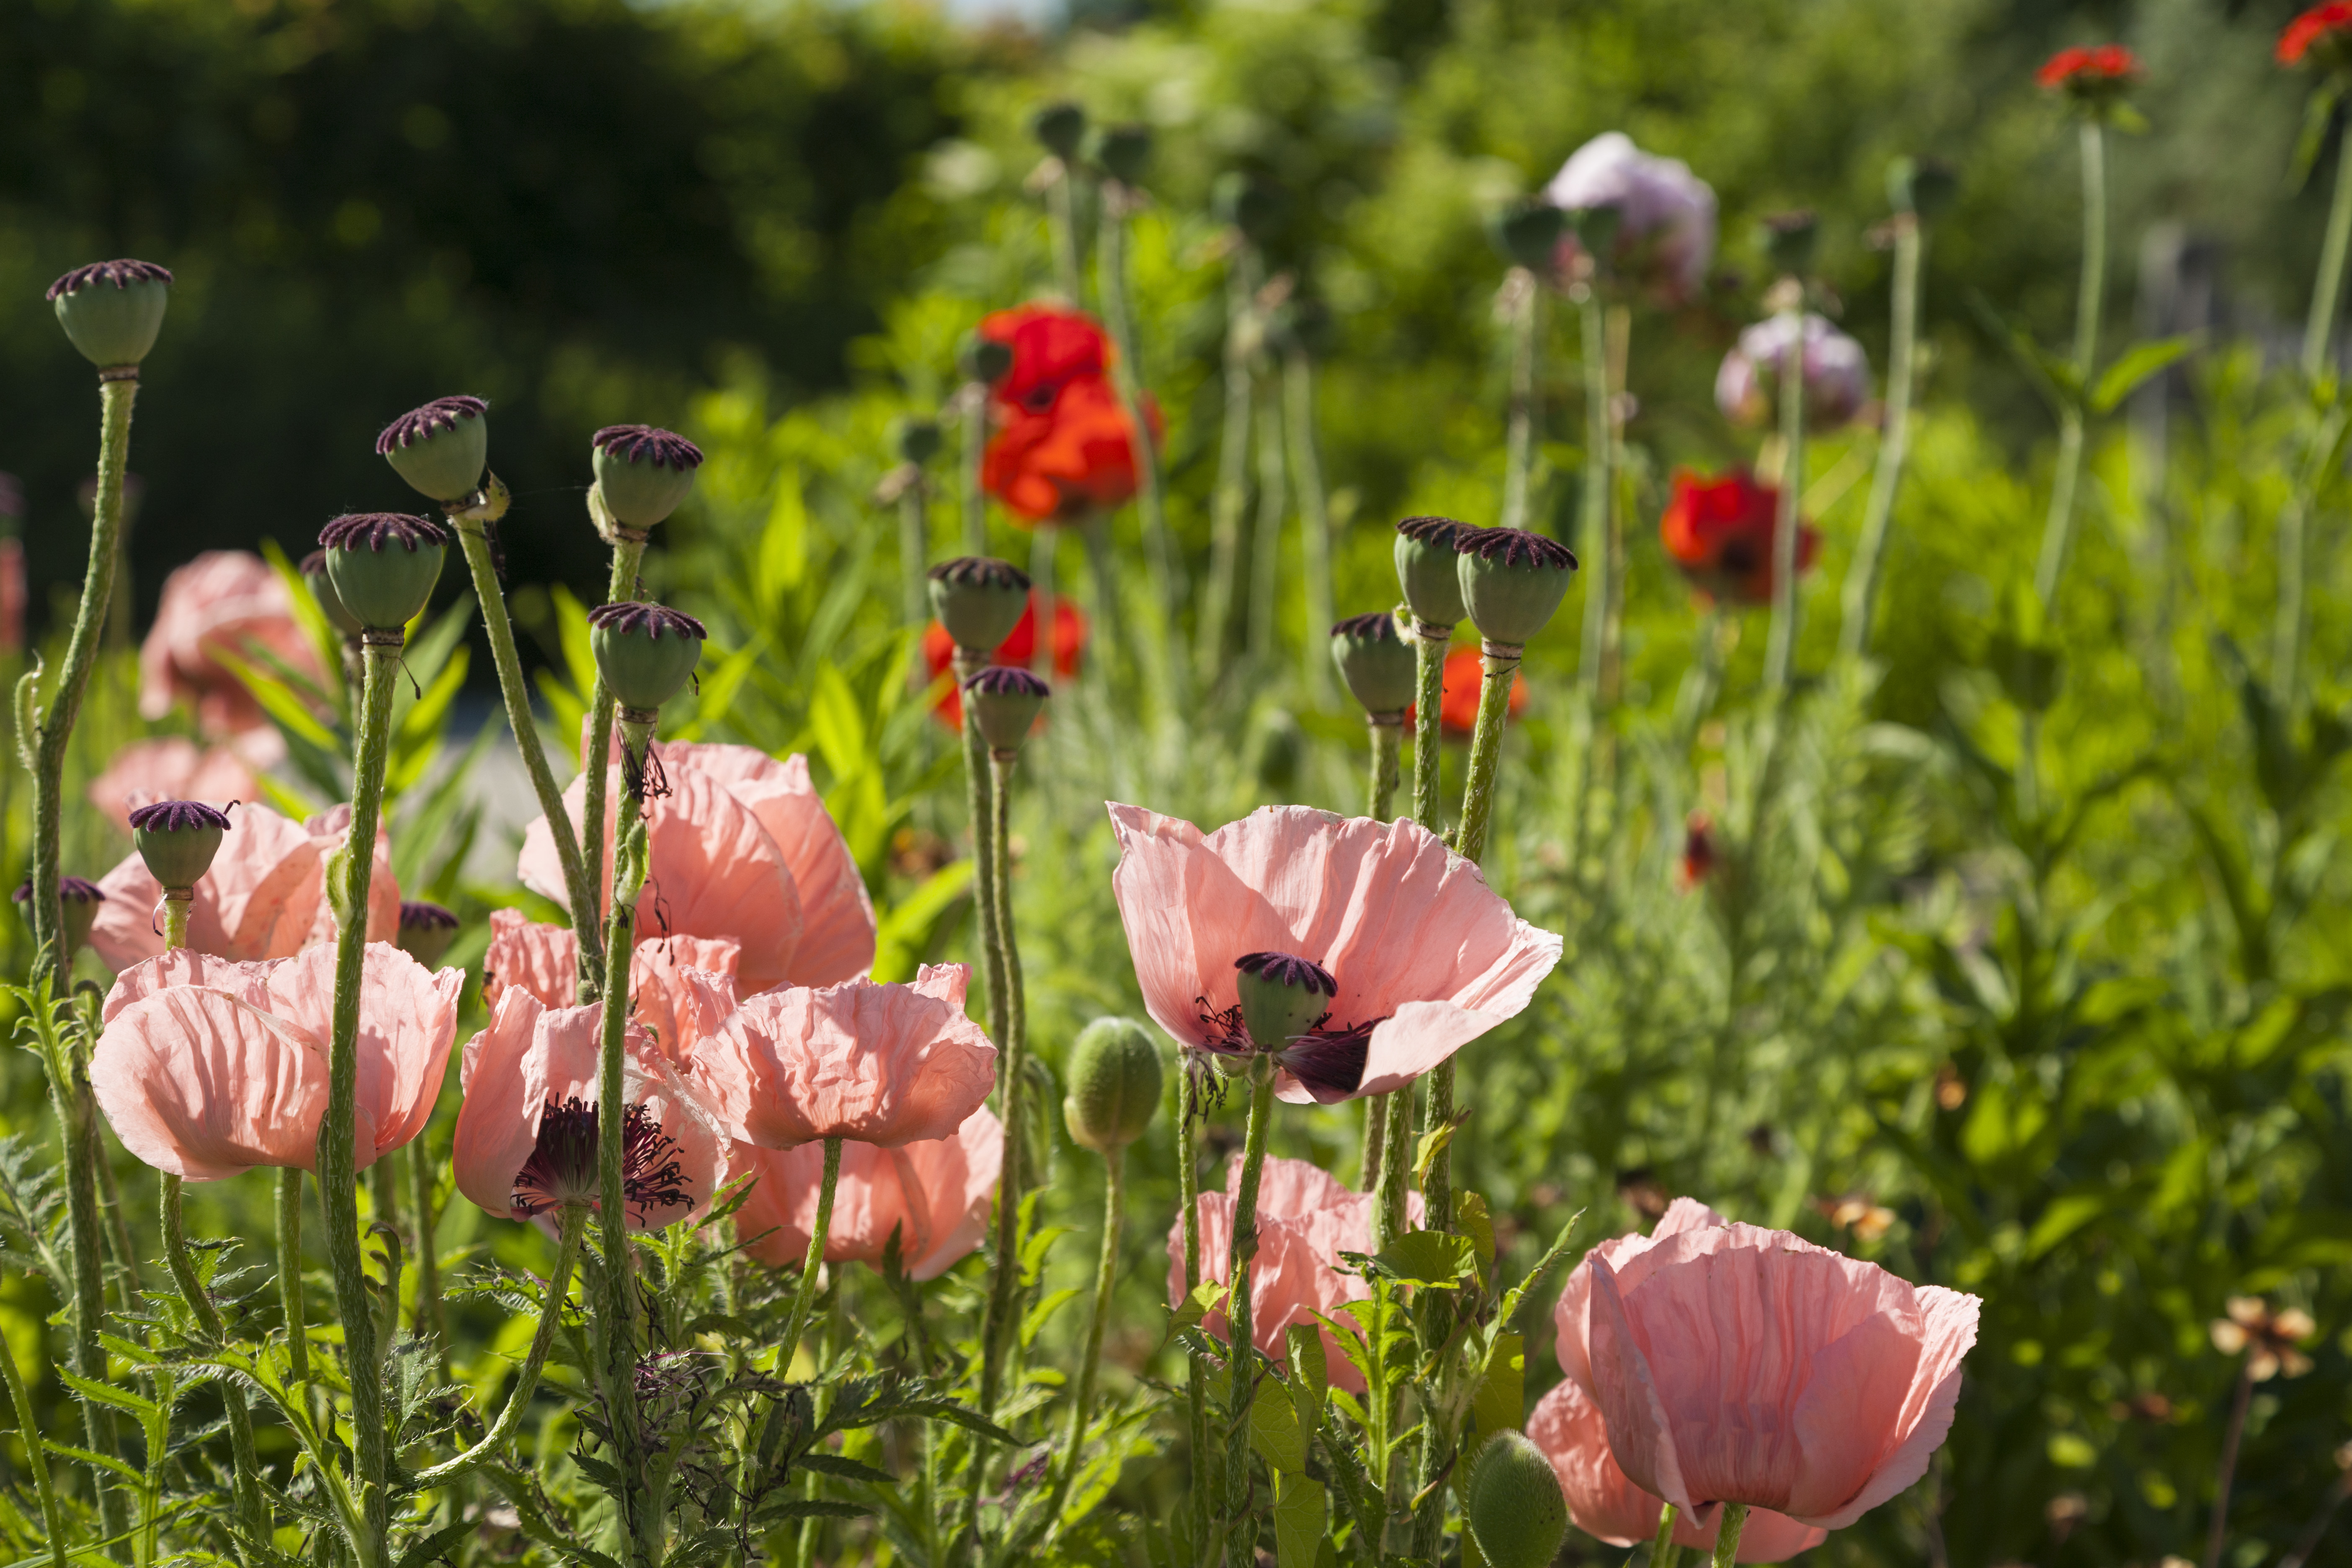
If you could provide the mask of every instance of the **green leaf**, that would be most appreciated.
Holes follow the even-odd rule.
[[[1038,1333],[1060,1309],[1085,1293],[1080,1289],[1066,1288],[1050,1293],[1025,1315],[1021,1325],[1020,1341],[1024,1347],[1033,1344]]]
[[[1475,1268],[1475,1250],[1469,1237],[1431,1230],[1411,1231],[1370,1261],[1378,1271],[1397,1282],[1426,1287],[1449,1288],[1456,1286]]]
[[[1482,1435],[1520,1426],[1525,1417],[1525,1358],[1523,1335],[1513,1331],[1497,1332],[1486,1358],[1485,1374],[1472,1403],[1475,1431]]]
[[[137,1469],[118,1458],[43,1438],[43,1447],[50,1453],[64,1458],[86,1465],[106,1468],[118,1474],[136,1486],[144,1486],[145,1479]]]
[[[2333,72],[2324,75],[2307,99],[2304,121],[2292,158],[2289,181],[2289,191],[2300,191],[2307,183],[2323,149],[2343,89],[2339,78]]]
[[[2024,329],[2004,319],[1980,291],[1970,288],[1963,295],[1970,310],[1987,334],[2006,348],[2054,414],[2079,408],[2084,400],[2082,379],[2072,364],[2043,349]]]
[[[1456,1198],[1456,1220],[1460,1231],[1471,1239],[1482,1279],[1491,1279],[1496,1257],[1496,1247],[1492,1220],[1483,1194],[1464,1190]]]
[[[2100,374],[2088,400],[2093,412],[2103,415],[2111,412],[2143,384],[2189,354],[2196,346],[2196,340],[2189,335],[2138,342],[2130,347]]]
[[[58,1377],[69,1388],[85,1398],[146,1418],[161,1414],[156,1403],[108,1384],[85,1378],[61,1367],[57,1369]]]
[[[1249,1412],[1250,1442],[1253,1447],[1276,1469],[1292,1475],[1304,1475],[1307,1458],[1307,1436],[1288,1393],[1279,1380],[1267,1378],[1257,1384]]]
[[[457,1521],[415,1542],[399,1558],[395,1568],[422,1568],[452,1554],[453,1549],[478,1526],[478,1521],[462,1518]]]
[[[1220,1310],[1230,1292],[1230,1286],[1225,1282],[1204,1280],[1193,1287],[1181,1304],[1170,1311],[1168,1327],[1160,1348],[1164,1349],[1181,1331],[1197,1329],[1209,1314]]]
[[[1422,1134],[1418,1141],[1413,1167],[1416,1184],[1425,1184],[1429,1170],[1437,1155],[1449,1145],[1454,1134],[1472,1115],[1472,1108],[1466,1106],[1458,1110],[1444,1123]]]
[[[843,1479],[886,1486],[896,1485],[896,1479],[886,1471],[858,1460],[818,1451],[803,1455],[795,1463],[798,1468]]]
[[[1275,1510],[1277,1568],[1316,1568],[1324,1542],[1327,1504],[1324,1486],[1302,1476],[1286,1476],[1278,1479]]]

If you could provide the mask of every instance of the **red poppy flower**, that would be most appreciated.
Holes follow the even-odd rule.
[[[2140,74],[2140,65],[2131,51],[2121,45],[2069,47],[2053,56],[2036,73],[2036,84],[2046,89],[2063,89],[2079,97],[2098,97],[2111,94]]]
[[[1687,816],[1685,844],[1675,870],[1675,882],[1679,890],[1688,892],[1702,885],[1715,868],[1717,858],[1710,817],[1704,811],[1693,811]]]
[[[1773,589],[1773,547],[1780,495],[1777,488],[1759,484],[1747,469],[1736,469],[1717,479],[1703,479],[1685,469],[1675,473],[1671,499],[1661,519],[1660,538],[1670,557],[1710,603],[1718,598],[1744,604],[1769,604]],[[1818,534],[1810,525],[1800,524],[1796,560],[1801,573],[1811,565],[1818,546]]]
[[[1044,413],[1028,413],[1000,403],[999,413],[1009,416],[983,453],[982,485],[1020,518],[1034,523],[1074,521],[1094,511],[1113,510],[1133,497],[1138,484],[1131,426],[1109,382],[1100,376],[1065,381]],[[1155,443],[1161,432],[1158,410],[1146,399],[1146,419]]]
[[[2319,63],[2340,68],[2352,60],[2352,0],[2328,0],[2300,14],[2283,32],[2276,47],[2276,59],[2286,65],[2299,64],[2316,45],[2325,58]]]
[[[1089,314],[1032,303],[984,317],[977,331],[982,339],[1005,344],[1013,353],[1012,369],[991,386],[991,397],[1014,410],[1036,414],[1049,411],[1062,387],[1075,379],[1099,379],[1107,375],[1110,358],[1108,339],[1100,326]]]
[[[1056,677],[1067,679],[1076,676],[1088,634],[1088,623],[1080,609],[1067,597],[1056,597],[1054,609],[1053,665]],[[1027,668],[1034,658],[1036,629],[1034,593],[1013,631],[993,652],[992,660],[997,665]],[[943,626],[933,620],[925,630],[922,647],[927,668],[934,679],[948,672],[952,663],[953,643]],[[950,684],[934,709],[940,718],[952,728],[961,727],[961,693]]]
[[[1440,721],[1444,731],[1465,738],[1475,731],[1484,675],[1481,651],[1476,647],[1465,647],[1448,655],[1443,666]],[[1515,671],[1507,707],[1507,720],[1517,720],[1523,712],[1528,700],[1524,675]]]

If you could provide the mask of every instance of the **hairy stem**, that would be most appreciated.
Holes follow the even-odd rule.
[[[980,731],[973,706],[966,700],[961,708],[967,805],[972,839],[973,900],[980,931],[989,1034],[999,1044],[1006,1039],[1009,1027],[1009,997],[996,921],[995,868],[991,828],[989,750]],[[958,647],[952,666],[958,687],[989,665],[989,655],[986,649]]]
[[[1363,1126],[1361,1136],[1359,1188],[1367,1193],[1377,1190],[1384,1164],[1390,1110],[1395,1094],[1391,1091],[1365,1097],[1362,1100]]]
[[[918,469],[898,497],[902,595],[902,617],[905,625],[919,635],[930,618],[927,574],[929,549],[928,500],[925,483]]]
[[[1730,1501],[1723,1506],[1718,1535],[1713,1556],[1713,1568],[1735,1568],[1738,1544],[1749,1510],[1749,1504]]]
[[[417,1293],[412,1315],[412,1330],[420,1334],[429,1333],[436,1347],[436,1363],[446,1378],[449,1363],[448,1342],[436,1254],[437,1215],[434,1204],[436,1164],[428,1151],[425,1134],[421,1133],[404,1150],[412,1205],[415,1215],[414,1230],[417,1271]]]
[[[1370,762],[1368,813],[1377,821],[1387,821],[1391,816],[1400,778],[1403,716],[1400,714],[1369,715]]]
[[[289,1341],[290,1380],[298,1391],[308,1385],[310,1375],[305,1322],[301,1250],[303,1171],[289,1167],[278,1170],[277,1184],[277,1271],[282,1319]]]
[[[1918,288],[1924,247],[1923,227],[1914,213],[1895,216],[1891,336],[1885,425],[1864,522],[1845,583],[1841,627],[1841,653],[1851,659],[1867,656],[1895,503],[1907,454],[1918,315]]]
[[[1000,1076],[1005,1139],[995,1217],[995,1266],[984,1326],[982,1409],[992,1412],[1003,1384],[1021,1273],[1019,1213],[1024,1184],[1026,1073],[1025,1004],[1009,892],[1009,803],[1014,760],[999,754],[991,759],[991,847],[994,863],[993,889],[999,945],[1006,978],[1008,1024],[1000,1040]]]
[[[588,1210],[582,1205],[567,1205],[560,1211],[558,1257],[542,1300],[541,1311],[515,1388],[483,1438],[460,1455],[417,1474],[415,1481],[419,1490],[447,1484],[498,1458],[519,1426],[536,1392],[561,1321],[586,1228]]]
[[[1461,818],[1454,842],[1455,852],[1475,862],[1482,858],[1486,846],[1510,689],[1523,657],[1519,646],[1482,641],[1482,683]]]
[[[1047,187],[1049,223],[1057,288],[1073,309],[1084,309],[1082,273],[1078,255],[1076,217],[1076,174],[1069,163],[1062,162]]]
[[[1120,1144],[1105,1152],[1106,1192],[1102,1236],[1089,1324],[1066,1443],[1067,1449],[1049,1516],[1057,1516],[1074,1479],[1089,1424],[1106,1327],[1109,1318],[1118,1270],[1119,1239],[1123,1223],[1125,1187],[1125,1146]]]
[[[635,1397],[635,1376],[641,1351],[634,1263],[627,1235],[625,1163],[625,1034],[629,1005],[626,955],[633,953],[635,905],[646,878],[646,843],[639,795],[625,790],[619,804],[614,839],[614,873],[604,951],[624,956],[602,999],[598,1094],[599,1237],[604,1289],[595,1300],[598,1380],[612,1434],[614,1462],[625,1481],[625,1561],[655,1565],[662,1561],[667,1538],[660,1509],[647,1484],[653,1469]],[[622,717],[622,747],[641,769],[652,742],[652,722]]]
[[[1670,1502],[1662,1508],[1659,1524],[1652,1544],[1647,1568],[1673,1568],[1679,1552],[1673,1540],[1674,1530],[1678,1515],[1677,1506]]]
[[[1511,293],[1510,342],[1510,377],[1507,455],[1500,525],[1510,529],[1527,529],[1535,456],[1539,439],[1540,412],[1537,368],[1541,290],[1532,274],[1514,267],[1505,288]]]
[[[1598,293],[1587,285],[1579,302],[1586,433],[1578,541],[1585,558],[1581,564],[1590,576],[1585,587],[1579,676],[1585,700],[1597,715],[1609,583],[1616,564],[1606,546],[1612,488],[1611,395],[1603,306]]]
[[[1201,1069],[1189,1060],[1180,1065],[1180,1097],[1177,1135],[1184,1283],[1188,1295],[1202,1280],[1201,1240],[1199,1221],[1198,1134],[1200,1120],[1205,1113],[1201,1103]],[[1205,1558],[1212,1521],[1211,1455],[1206,1391],[1212,1371],[1205,1354],[1187,1350],[1187,1406],[1192,1472],[1189,1491],[1192,1507],[1192,1538],[1196,1563]]]
[[[584,886],[588,889],[590,922],[593,926],[600,917],[604,880],[604,832],[612,737],[616,702],[599,670],[591,695],[589,733],[583,745],[584,805],[579,827]],[[646,545],[641,531],[628,529],[614,521],[613,552],[607,603],[633,600]],[[583,992],[583,1003],[596,999]],[[550,816],[551,826],[559,819]]]
[[[42,1518],[51,1568],[67,1568],[68,1541],[28,1387],[10,1349],[0,1343],[0,1374],[4,1374]]]
[[[1441,742],[1444,666],[1453,627],[1415,621],[1416,688],[1412,813],[1414,820],[1433,834],[1440,833]]]
[[[1257,1199],[1273,1114],[1275,1072],[1271,1057],[1261,1054],[1251,1060],[1251,1096],[1239,1184],[1235,1195],[1228,1270],[1231,1290],[1227,1304],[1231,1375],[1225,1416],[1230,1434],[1225,1458],[1225,1496],[1229,1561],[1252,1562],[1258,1518],[1250,1506],[1248,1409],[1255,1386],[1256,1354],[1254,1346],[1249,1273],[1258,1245]]]
[[[778,1376],[787,1377],[806,1328],[823,1265],[840,1170],[843,1139],[830,1136],[823,1141],[823,1165],[815,1219],[784,1335],[779,1343]]]

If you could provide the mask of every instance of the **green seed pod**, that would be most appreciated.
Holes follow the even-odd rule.
[[[120,259],[83,266],[59,277],[46,292],[72,344],[100,370],[139,365],[153,346],[165,313],[173,274],[162,266],[133,259]]]
[[[1212,187],[1212,209],[1219,221],[1235,229],[1253,245],[1263,247],[1277,236],[1288,216],[1289,199],[1280,186],[1250,173],[1235,170],[1218,175]]]
[[[1075,102],[1058,101],[1043,107],[1032,117],[1031,131],[1035,139],[1050,152],[1068,164],[1076,162],[1084,144],[1087,128],[1087,116],[1083,108]]]
[[[105,893],[94,883],[76,877],[61,877],[58,889],[63,920],[63,931],[68,957],[87,942],[100,904],[105,901]],[[15,901],[26,907],[26,917],[29,925],[32,886],[28,878],[13,894]]]
[[[1163,1072],[1160,1053],[1147,1026],[1132,1019],[1105,1016],[1088,1025],[1074,1041],[1065,1074],[1068,1089],[1064,1106],[1065,1121],[1072,1140],[1080,1145],[1105,1155],[1140,1138],[1155,1114],[1162,1094]]]
[[[319,535],[328,576],[343,606],[363,629],[400,630],[425,607],[442,568],[448,536],[447,530],[422,517],[393,513],[347,514],[330,522]]]
[[[1550,272],[1567,218],[1559,208],[1541,200],[1521,200],[1496,212],[1488,221],[1489,240],[1506,260],[1542,275]]]
[[[157,802],[136,808],[130,815],[135,847],[152,875],[167,892],[190,890],[209,868],[230,823],[226,812],[199,802],[174,800]]]
[[[1369,712],[1376,716],[1399,715],[1415,700],[1416,660],[1414,651],[1400,635],[1393,614],[1377,611],[1339,621],[1330,630],[1333,657],[1349,689]]]
[[[1488,1438],[1476,1454],[1467,1490],[1465,1518],[1481,1553],[1494,1568],[1547,1568],[1563,1543],[1569,1522],[1567,1507],[1556,1472],[1541,1449],[1518,1430],[1504,1430]]]
[[[612,516],[627,528],[646,529],[667,519],[690,493],[704,455],[693,442],[667,430],[638,425],[605,426],[592,437],[592,458],[598,488]]]
[[[592,650],[602,677],[621,709],[654,712],[684,687],[696,668],[707,632],[701,622],[677,610],[656,604],[625,601],[601,605],[589,612]]]
[[[1322,966],[1301,957],[1273,951],[1246,954],[1236,961],[1238,997],[1244,1022],[1253,1043],[1261,1052],[1283,1049],[1286,1043],[1307,1032],[1327,1014],[1337,989],[1336,978]]]
[[[1003,560],[986,557],[960,557],[931,567],[927,574],[933,611],[957,647],[992,651],[1011,635],[1027,606],[1031,584],[1027,575]]]
[[[1440,516],[1416,516],[1398,523],[1395,560],[1402,594],[1416,620],[1449,628],[1465,617],[1465,610],[1459,583],[1456,544],[1457,536],[1470,531],[1469,525]]]
[[[1575,236],[1578,245],[1591,261],[1597,275],[1605,277],[1611,272],[1616,239],[1622,219],[1622,208],[1614,202],[1580,208],[1565,216],[1565,227]]]
[[[453,395],[435,400],[401,416],[380,433],[375,448],[411,486],[436,501],[448,502],[461,500],[481,487],[487,462],[487,402],[473,395]]]
[[[1950,166],[1939,161],[1898,157],[1890,163],[1887,175],[1888,201],[1896,212],[1915,214],[1922,222],[1932,223],[1948,212],[1958,195],[1958,176]]]
[[[1496,528],[1466,531],[1456,536],[1458,577],[1463,603],[1484,638],[1493,642],[1522,646],[1540,631],[1559,605],[1579,566],[1576,558],[1566,547],[1545,536],[1523,531]]]
[[[1759,225],[1759,243],[1774,273],[1785,277],[1803,277],[1810,273],[1817,246],[1818,218],[1811,210],[1800,210],[1766,216]]]
[[[978,672],[962,685],[962,700],[970,705],[977,729],[994,754],[1004,757],[1019,752],[1051,692],[1046,683],[1026,669],[1014,667],[991,667]]]
[[[1012,369],[1013,354],[1010,344],[998,340],[981,338],[975,334],[966,339],[959,356],[960,367],[970,381],[992,384],[1004,378]]]
[[[919,466],[928,462],[940,451],[943,442],[942,431],[937,421],[927,417],[908,416],[897,421],[893,434],[894,445],[902,461]]]
[[[327,564],[327,552],[322,549],[311,552],[302,562],[299,570],[319,606],[337,633],[347,639],[356,637],[362,628],[360,622],[344,605],[333,586]]]
[[[445,908],[430,902],[403,901],[400,908],[396,942],[400,949],[428,968],[436,966],[454,941],[460,925],[456,914]]]
[[[1130,123],[1101,127],[1090,138],[1092,161],[1108,174],[1123,184],[1140,185],[1149,165],[1152,146],[1151,132],[1144,125]]]

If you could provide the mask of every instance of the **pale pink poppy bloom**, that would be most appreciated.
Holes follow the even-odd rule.
[[[1004,1134],[999,1119],[983,1107],[974,1110],[951,1137],[887,1148],[862,1142],[845,1142],[824,1252],[827,1262],[858,1261],[878,1268],[894,1230],[898,1234],[902,1268],[918,1281],[935,1279],[976,1249],[985,1235],[1003,1159]],[[796,1266],[804,1261],[822,1181],[823,1145],[811,1143],[781,1152],[737,1143],[729,1179],[754,1174],[759,1180],[734,1217],[748,1255],[772,1266]]]
[[[1714,191],[1681,161],[1642,152],[1623,132],[1602,132],[1576,151],[1545,189],[1546,200],[1571,215],[1606,206],[1617,210],[1610,259],[1615,274],[1649,290],[1664,303],[1681,305],[1697,298],[1704,289],[1717,239],[1717,205]],[[1561,271],[1568,271],[1580,251],[1572,233],[1560,240]]]
[[[106,770],[89,784],[87,794],[90,802],[128,833],[130,812],[138,806],[163,800],[193,800],[223,808],[231,801],[252,802],[261,794],[255,771],[234,747],[216,744],[201,746],[184,737],[163,737],[132,742],[116,752]]]
[[[1826,431],[1844,426],[1863,409],[1872,392],[1869,363],[1862,346],[1820,314],[1807,312],[1797,329],[1787,314],[1776,314],[1744,330],[1719,366],[1715,393],[1720,413],[1735,423],[1755,426],[1773,416],[1780,370],[1794,356],[1801,364],[1806,416],[1810,427]],[[1792,355],[1792,344],[1801,338],[1801,352]]]
[[[1628,1546],[1654,1541],[1664,1505],[1662,1500],[1638,1488],[1626,1477],[1612,1453],[1601,1411],[1574,1381],[1560,1383],[1538,1401],[1526,1422],[1526,1434],[1549,1459],[1577,1528],[1611,1545]],[[1751,1510],[1738,1542],[1737,1560],[1743,1563],[1782,1563],[1828,1538],[1826,1529],[1801,1524],[1766,1509]],[[1686,1515],[1678,1515],[1673,1539],[1679,1547],[1711,1553],[1719,1532],[1720,1518],[1703,1524]]]
[[[1239,1014],[1235,961],[1270,952],[1301,957],[1326,969],[1338,984],[1327,1018],[1305,1035],[1276,1045],[1277,1092],[1286,1101],[1327,1103],[1397,1089],[1448,1058],[1463,1046],[1524,1010],[1561,954],[1563,939],[1518,920],[1477,868],[1417,824],[1349,817],[1300,806],[1267,806],[1205,836],[1191,823],[1117,803],[1108,808],[1122,854],[1112,881],[1148,1012],[1165,1031],[1191,1048],[1239,1057],[1253,1050]]]
[[[1602,1261],[1621,1270],[1629,1260],[1674,1237],[1694,1229],[1727,1226],[1730,1222],[1708,1205],[1685,1195],[1674,1199],[1649,1236],[1633,1232],[1594,1246],[1569,1276],[1554,1310],[1555,1353],[1566,1375],[1590,1396],[1594,1391],[1590,1352],[1591,1285],[1596,1265]]]
[[[692,1051],[689,1071],[714,1106],[730,1138],[777,1151],[834,1136],[887,1147],[947,1138],[984,1101],[995,1080],[996,1048],[963,1010],[970,970],[953,964],[923,967],[913,984],[879,984],[862,980],[824,988],[792,987],[751,996],[709,1037]]]
[[[332,948],[320,947],[270,962],[239,963],[182,949],[136,965],[119,976],[103,1006],[105,1026],[89,1062],[93,1095],[125,1148],[149,1164],[194,1182],[224,1179],[263,1165],[314,1170],[316,1140],[326,1103],[336,961]],[[362,954],[354,1160],[359,1169],[409,1142],[424,1130],[440,1089],[456,1028],[463,970],[429,971],[390,943],[370,942]]]
[[[493,1216],[551,1224],[555,1211],[566,1205],[599,1205],[598,1115],[602,1009],[599,1005],[548,1008],[521,988],[510,986],[501,995],[488,1027],[465,1047],[461,1071],[464,1094],[453,1141],[452,1163],[458,1189]],[[627,1228],[639,1231],[661,1228],[707,1213],[726,1158],[726,1146],[709,1109],[642,1030],[631,1026],[625,1036],[624,1170]]]
[[[218,656],[226,652],[268,668],[256,651],[264,649],[314,682],[324,680],[315,651],[295,619],[287,586],[265,560],[246,551],[205,552],[167,576],[154,622],[142,647],[140,712],[149,720],[161,719],[180,702],[194,705],[200,729],[208,735],[225,736],[265,726],[269,722],[260,706]]]
[[[1370,1288],[1360,1276],[1342,1270],[1339,1251],[1371,1252],[1374,1196],[1354,1192],[1310,1163],[1278,1157],[1268,1157],[1262,1167],[1257,1207],[1259,1249],[1249,1268],[1253,1343],[1279,1365],[1286,1362],[1285,1331],[1289,1326],[1318,1326],[1317,1314],[1338,1318],[1347,1302],[1370,1298]],[[1230,1161],[1224,1192],[1202,1192],[1198,1199],[1202,1279],[1221,1284],[1230,1281],[1230,1250],[1243,1159],[1238,1152]],[[1328,1376],[1334,1384],[1360,1394],[1365,1389],[1361,1375],[1341,1352],[1328,1328],[1323,1330]],[[1182,1226],[1181,1214],[1169,1234],[1170,1302],[1180,1305],[1184,1296]],[[1203,1326],[1220,1335],[1230,1332],[1223,1311],[1209,1314]],[[1408,1196],[1408,1217],[1418,1226],[1424,1212],[1419,1193]]]
[[[1622,1258],[1591,1257],[1590,1375],[1616,1461],[1633,1483],[1712,1524],[1723,1502],[1746,1502],[1823,1529],[1842,1528],[1919,1479],[1949,1428],[1961,1382],[1961,1361],[1976,1336],[1980,1300],[1939,1287],[1915,1287],[1879,1268],[1811,1245],[1788,1233],[1745,1226],[1697,1225]]]
[[[645,940],[635,947],[631,968],[631,1015],[666,1055],[676,1060],[733,1011],[736,1000],[734,978],[740,946],[731,939],[675,936]],[[499,910],[490,915],[491,938],[484,962],[484,1002],[494,1008],[508,988],[520,988],[548,1006],[569,1006],[576,1001],[577,940],[568,928],[530,921],[520,910]]]

